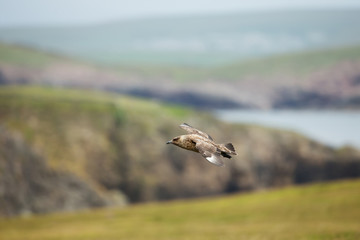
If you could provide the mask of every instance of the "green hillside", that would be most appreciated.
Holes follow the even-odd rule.
[[[131,203],[206,196],[271,187],[277,187],[314,181],[320,181],[359,176],[360,160],[360,152],[351,148],[334,149],[308,139],[296,133],[256,126],[229,124],[221,122],[209,114],[176,106],[161,104],[154,101],[142,100],[115,94],[108,94],[103,92],[37,87],[8,87],[0,87],[0,160],[0,190],[0,215],[7,216],[72,210],[100,206],[124,204],[124,198]],[[225,168],[219,168],[209,163],[198,154],[182,150],[165,144],[169,139],[184,133],[177,125],[185,122],[206,131],[219,143],[232,142],[239,155],[227,161]]]
[[[138,64],[135,66],[111,64],[103,68],[104,72],[111,70],[115,70],[120,74],[132,74],[148,80],[159,78],[165,78],[169,81],[183,82],[186,83],[196,81],[201,81],[215,78],[219,80],[240,80],[248,75],[262,77],[272,75],[290,75],[295,76],[307,74],[324,69],[333,67],[340,63],[350,61],[360,61],[360,45],[354,46],[350,46],[310,51],[296,52],[238,62],[236,61],[221,66],[209,68],[204,67],[168,66],[153,64],[142,65]],[[57,64],[71,64],[75,67],[86,65],[90,67],[88,63],[79,61],[59,55],[52,54],[34,49],[15,45],[11,45],[0,43],[0,63],[7,64],[15,66],[30,67],[45,69],[49,66]],[[92,65],[94,69],[100,66]]]
[[[237,80],[249,75],[262,77],[275,75],[280,76],[288,75],[293,76],[303,76],[318,71],[334,67],[338,64],[345,62],[358,61],[360,60],[360,45],[351,46],[309,51],[297,52],[264,58],[251,60],[243,62],[234,63],[217,68],[211,72],[213,76],[217,76],[218,78],[233,79]]]
[[[23,46],[0,43],[0,63],[18,66],[27,67],[40,68],[44,68],[50,65],[57,63],[71,63],[76,64],[75,60],[59,55],[53,54],[35,49],[27,47],[23,47]],[[81,62],[77,62],[78,64]]]
[[[146,64],[200,66],[215,66],[228,63],[236,59],[245,59],[301,50],[307,50],[356,44],[360,42],[360,32],[356,26],[360,24],[359,9],[343,9],[341,10],[317,10],[285,11],[235,12],[227,14],[218,14],[175,16],[117,21],[87,25],[55,27],[30,27],[0,28],[0,41],[11,43],[21,43],[41,49],[77,57],[88,60],[90,59],[98,63],[134,65]]]
[[[159,76],[168,77],[168,80],[175,80],[179,82],[187,83],[197,81],[206,81],[210,79],[223,80],[238,81],[250,76],[260,78],[277,76],[281,77],[286,76],[299,77],[303,77],[314,72],[333,68],[340,64],[345,62],[360,61],[360,45],[350,46],[333,48],[321,49],[310,51],[295,52],[273,56],[260,58],[256,58],[244,61],[236,61],[220,66],[210,68],[202,67],[193,67],[175,66],[171,67],[151,65],[125,66],[114,67],[122,71],[130,71],[139,73],[145,76],[154,78]]]
[[[181,123],[192,111],[181,107],[161,105],[156,103],[124,96],[102,92],[65,89],[30,87],[2,87],[0,91],[0,122],[7,127],[21,132],[27,142],[41,148],[45,147],[44,152],[49,158],[49,164],[65,170],[70,169],[78,174],[83,174],[83,164],[88,160],[86,154],[90,149],[80,149],[87,145],[93,146],[92,151],[106,151],[104,158],[113,158],[117,150],[112,148],[108,134],[123,134],[129,144],[126,149],[130,151],[137,146],[130,146],[130,144],[141,138],[141,134],[148,135],[152,133],[152,141],[160,143],[167,138],[158,136],[155,126],[162,124],[165,132],[170,128],[170,124],[178,125],[177,117]],[[68,147],[71,151],[62,151]],[[86,134],[92,137],[86,139]],[[37,122],[33,125],[31,121]],[[79,155],[79,151],[84,151]]]
[[[0,220],[0,238],[6,240],[34,239],[39,240],[71,239],[75,240],[80,239],[150,239],[158,240],[167,239],[240,239],[253,240],[257,239],[278,240],[298,239],[305,240],[354,240],[360,238],[360,180],[327,183],[246,194],[218,198],[139,205],[122,209],[114,208],[109,208],[73,213],[55,214],[25,218],[4,219]]]

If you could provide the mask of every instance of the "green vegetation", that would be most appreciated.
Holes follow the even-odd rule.
[[[96,145],[96,136],[101,139],[105,138],[111,128],[127,127],[126,132],[132,135],[128,139],[138,137],[136,134],[140,135],[142,130],[150,129],[155,125],[159,124],[164,121],[178,125],[176,118],[185,119],[192,111],[179,106],[164,105],[154,102],[113,94],[106,93],[98,91],[89,91],[69,89],[63,89],[35,87],[18,87],[10,86],[0,88],[0,111],[3,117],[0,117],[0,121],[4,123],[7,127],[20,131],[30,143],[36,144],[42,146],[46,145],[50,163],[56,165],[60,162],[66,167],[77,169],[75,164],[83,164],[86,160],[86,156],[79,157],[73,155],[79,146],[73,146],[71,136],[64,136],[64,132],[68,131],[77,126],[85,131],[91,132],[94,136],[86,141],[91,141]],[[63,152],[64,146],[73,149],[73,151]],[[70,160],[76,158],[76,163]],[[120,123],[122,126],[115,126]],[[120,129],[113,129],[114,132]],[[68,133],[72,135],[75,133]],[[107,142],[106,145],[111,143]]]
[[[169,153],[165,152],[166,142],[179,131],[176,126],[190,118],[198,122],[200,118],[206,121],[208,115],[200,113],[196,117],[192,111],[182,107],[162,104],[104,92],[64,89],[33,87],[13,87],[9,86],[0,88],[0,125],[21,135],[31,149],[39,149],[48,166],[56,170],[68,172],[86,181],[93,188],[100,190],[101,194],[106,195],[108,189],[118,191],[122,190],[131,201],[139,201],[157,198],[157,186],[160,182],[157,171],[164,165],[169,164]],[[4,150],[4,146],[0,146],[0,152]]]
[[[234,61],[231,63],[216,67],[194,66],[171,65],[145,64],[127,65],[128,64],[118,65],[111,63],[101,69],[107,70],[116,70],[120,75],[127,74],[141,76],[150,80],[160,77],[165,78],[169,81],[173,80],[186,83],[190,81],[199,81],[211,79],[230,80],[238,80],[247,76],[253,76],[262,77],[272,75],[277,75],[281,76],[285,75],[292,76],[305,75],[322,69],[331,67],[336,64],[346,61],[356,61],[360,60],[360,45],[352,46],[301,52],[297,52],[238,62]],[[0,44],[0,62],[14,65],[39,68],[48,66],[52,64],[70,62],[74,64],[86,64],[68,58],[39,51],[28,48],[3,44]]]
[[[40,68],[45,67],[52,64],[56,62],[62,62],[60,61],[67,62],[74,61],[58,55],[51,54],[37,50],[29,48],[12,45],[4,44],[0,44],[0,63],[12,64],[20,66]]]
[[[301,183],[359,176],[356,170],[360,164],[360,153],[353,148],[337,150],[320,144],[295,133],[256,126],[229,124],[224,123],[205,113],[177,106],[163,104],[104,92],[54,88],[6,86],[0,88],[0,129],[3,133],[0,139],[0,153],[5,158],[0,158],[0,168],[8,174],[0,176],[0,196],[0,215],[15,215],[23,212],[44,213],[56,210],[79,209],[89,206],[117,205],[114,194],[124,195],[131,203],[210,195]],[[238,155],[232,159],[227,160],[225,168],[217,168],[206,161],[198,154],[185,151],[165,144],[170,138],[185,133],[176,126],[184,122],[205,130],[219,143],[232,142],[236,148]],[[64,181],[69,183],[68,187],[57,188],[58,195],[43,189],[42,183],[50,183],[52,169],[60,176],[51,182],[60,184]],[[81,185],[75,185],[73,193],[79,193],[83,196],[90,192],[100,201],[95,201],[66,193],[71,186],[72,178]],[[58,204],[55,209],[51,203],[63,203],[62,196],[69,196],[69,204]],[[43,163],[43,167],[32,171],[29,167],[38,162]],[[23,196],[28,196],[35,201],[24,202]],[[53,189],[54,185],[46,184],[45,189]],[[19,189],[24,194],[20,195],[12,189]],[[12,141],[13,148],[6,147]],[[47,174],[38,174],[33,171],[44,172]],[[15,186],[7,185],[9,181]]]
[[[195,52],[190,50],[180,51],[168,51],[142,51],[122,52],[121,54],[115,55],[111,53],[107,55],[98,56],[98,54],[89,55],[87,59],[93,59],[95,63],[99,63],[107,65],[122,65],[130,67],[135,67],[141,65],[146,66],[155,64],[158,66],[162,66],[168,68],[174,68],[184,66],[196,68],[208,67],[212,67],[226,64],[231,62],[239,58],[238,54],[234,53],[214,52]]]
[[[75,240],[80,239],[147,239],[151,240],[172,239],[268,239],[278,240],[287,239],[331,240],[332,239],[343,240],[360,239],[360,191],[360,180],[354,180],[319,184],[268,191],[209,199],[203,199],[139,205],[121,209],[115,208],[109,208],[73,213],[52,214],[50,215],[0,220],[0,238],[5,240],[30,239],[42,240],[71,239]]]
[[[318,50],[291,53],[244,61],[236,61],[216,67],[209,68],[207,67],[165,66],[147,64],[149,65],[126,66],[114,67],[123,72],[133,72],[151,78],[159,76],[165,77],[169,80],[174,80],[185,83],[189,82],[206,80],[210,79],[227,80],[240,80],[245,77],[250,76],[254,77],[279,76],[303,76],[311,73],[317,71],[332,67],[337,64],[349,61],[360,61],[360,45],[351,46]]]
[[[214,70],[213,75],[229,79],[238,79],[247,75],[263,76],[276,75],[305,75],[315,71],[318,71],[325,68],[330,67],[343,61],[347,61],[360,60],[360,46],[349,46],[351,47],[346,47],[331,49],[326,49],[313,51],[309,51],[287,54],[275,56],[232,64]]]
[[[135,111],[145,111],[149,114],[153,114],[153,117],[157,116],[160,110],[163,110],[170,114],[171,117],[178,116],[185,116],[191,112],[191,110],[175,105],[168,105],[121,95],[108,93],[99,91],[90,91],[71,89],[66,89],[47,87],[27,87],[9,86],[0,88],[0,104],[8,105],[27,104],[30,106],[36,106],[41,107],[41,103],[47,106],[51,105],[55,109],[62,108],[56,104],[73,106],[75,104],[81,104],[81,108],[86,110],[87,109],[96,111],[108,109],[115,106],[121,108],[129,113]]]
[[[87,25],[60,27],[28,27],[0,28],[0,39],[9,42],[16,42],[31,43],[44,49],[51,49],[57,52],[64,52],[80,58],[106,64],[144,64],[202,66],[206,65],[210,67],[219,64],[225,64],[236,59],[244,59],[256,56],[263,56],[268,53],[277,53],[299,49],[310,49],[360,43],[360,30],[356,26],[360,25],[359,9],[342,9],[340,10],[324,10],[310,11],[302,10],[285,11],[253,12],[249,13],[241,12],[218,14],[175,16],[117,21]]]

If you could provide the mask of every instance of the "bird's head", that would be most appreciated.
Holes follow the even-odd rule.
[[[180,136],[179,136],[177,137],[176,137],[171,140],[167,142],[167,144],[171,144],[178,145],[180,140]]]

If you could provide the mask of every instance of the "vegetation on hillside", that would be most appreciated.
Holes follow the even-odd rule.
[[[75,61],[69,58],[60,55],[52,54],[44,51],[40,51],[36,49],[17,45],[4,44],[0,44],[0,62],[4,64],[19,66],[25,67],[38,68],[43,68],[47,66],[51,65],[55,63],[67,62],[71,62],[75,63]]]
[[[273,191],[262,191],[257,193],[228,196],[219,198],[138,205],[124,209],[110,208],[72,213],[60,214],[53,214],[28,218],[0,219],[0,238],[9,240],[32,239],[40,240],[71,239],[150,239],[160,240],[165,239],[242,239],[246,240],[265,239],[271,240],[300,239],[353,240],[360,238],[360,231],[359,227],[360,217],[360,180],[316,184],[299,187],[294,187]]]
[[[51,209],[53,211],[70,211],[75,209],[79,209],[106,205],[106,199],[102,197],[83,180],[77,176],[66,171],[61,171],[50,168],[44,158],[37,153],[28,145],[20,135],[10,131],[0,125],[0,184],[1,188],[0,197],[0,215],[4,216],[19,215],[26,215],[34,213],[42,213],[47,212]]]
[[[33,161],[45,162],[45,173],[47,168],[73,176],[86,184],[78,184],[78,191],[82,191],[83,186],[100,199],[95,205],[123,204],[123,195],[131,202],[162,200],[219,194],[292,184],[360,176],[360,154],[357,150],[349,148],[333,149],[317,143],[295,133],[252,126],[224,124],[207,114],[177,106],[165,105],[154,102],[136,99],[115,94],[111,95],[101,92],[32,87],[1,87],[0,92],[0,124],[12,140],[14,134],[20,137],[21,146],[42,159]],[[205,130],[219,143],[232,142],[239,155],[226,162],[226,167],[218,168],[205,161],[200,155],[175,148],[165,144],[170,138],[184,133],[177,126],[184,122]],[[32,181],[33,173],[28,174],[21,166],[31,160],[26,154],[20,155],[17,165],[11,165],[11,150],[4,145],[0,145],[0,153],[9,158],[2,158],[4,170],[16,175],[4,175],[0,185],[4,190],[0,196],[1,201],[10,201],[7,197],[12,190],[11,186],[4,184],[19,176],[25,181]],[[42,204],[41,210],[35,210],[19,200],[20,204],[15,211],[1,211],[9,215],[20,213],[22,208],[35,212],[45,212],[70,208],[81,208],[75,200],[71,206],[53,208],[52,205]],[[52,194],[34,181],[35,185],[26,190],[37,196],[37,189],[48,198],[40,198],[46,201],[61,201],[63,194]],[[60,192],[67,189],[59,188]],[[15,166],[20,166],[18,171]],[[92,205],[88,203],[83,206]]]
[[[108,69],[115,68],[121,72],[136,73],[144,77],[154,78],[163,76],[170,77],[169,80],[173,80],[181,82],[198,81],[203,81],[213,77],[224,79],[233,80],[237,80],[250,75],[268,76],[275,74],[296,74],[304,75],[323,68],[330,67],[342,61],[356,61],[360,60],[360,45],[350,46],[289,53],[262,58],[255,58],[251,60],[241,61],[234,61],[230,63],[210,68],[204,67],[168,66],[152,64],[138,64],[133,66],[110,64]],[[43,68],[50,65],[62,63],[83,64],[85,63],[74,59],[23,46],[0,43],[0,63],[4,63],[17,66]]]
[[[220,67],[210,68],[175,66],[158,66],[154,65],[140,66],[97,66],[41,52],[26,48],[0,44],[0,84],[29,84],[98,89],[112,91],[179,104],[195,106],[201,108],[326,108],[358,108],[360,102],[359,91],[359,83],[360,47],[356,46],[295,53],[242,62],[236,62]]]
[[[0,28],[0,41],[18,43],[23,43],[43,49],[78,57],[99,63],[133,65],[146,64],[200,66],[213,66],[229,63],[237,59],[245,59],[300,50],[306,50],[358,44],[360,40],[360,30],[356,26],[360,24],[359,9],[334,9],[332,10],[308,10],[244,12],[239,12],[215,14],[177,16],[170,16],[155,18],[127,20],[85,25],[56,27],[18,27]]]
[[[350,46],[317,50],[297,52],[252,60],[229,64],[215,69],[211,74],[221,78],[232,80],[242,79],[244,77],[250,75],[267,76],[271,76],[275,75],[279,76],[284,75],[300,76],[305,77],[309,74],[323,69],[330,68],[344,61],[360,61],[360,46],[356,45],[354,46]]]

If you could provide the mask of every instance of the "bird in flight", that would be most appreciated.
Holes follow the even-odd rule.
[[[172,144],[185,149],[188,150],[200,153],[207,161],[218,166],[223,166],[224,163],[221,157],[231,158],[231,155],[237,155],[234,147],[232,143],[222,144],[216,144],[213,140],[211,136],[197,129],[196,129],[185,123],[180,125],[180,127],[189,133],[185,135],[178,136],[167,142],[167,144]]]

